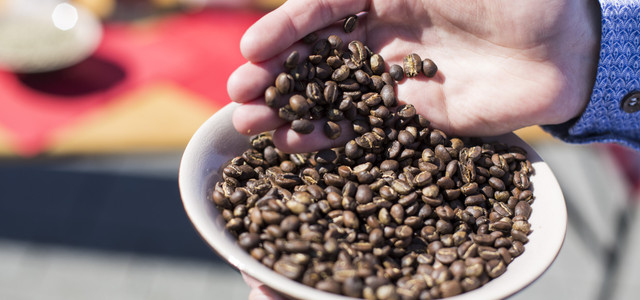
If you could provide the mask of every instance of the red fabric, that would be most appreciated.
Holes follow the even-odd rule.
[[[146,83],[168,81],[176,83],[193,92],[203,96],[217,106],[227,104],[226,80],[234,69],[245,61],[239,51],[239,43],[242,33],[263,14],[258,12],[213,10],[206,10],[194,13],[174,15],[147,22],[129,23],[109,23],[105,25],[103,40],[93,56],[73,67],[48,73],[23,75],[0,71],[0,130],[8,132],[16,153],[27,156],[37,154],[45,150],[54,131],[70,124],[82,115],[100,108],[122,95]]]

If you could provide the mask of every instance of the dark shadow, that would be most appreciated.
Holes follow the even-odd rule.
[[[77,97],[107,90],[122,82],[126,76],[125,70],[120,66],[110,61],[95,56],[91,56],[85,60],[73,66],[54,71],[28,74],[18,74],[18,79],[26,86],[34,90],[44,93],[61,96]]]
[[[183,208],[176,179],[143,177],[112,174],[50,170],[36,165],[7,165],[0,167],[0,211],[3,216],[0,220],[0,238],[107,251],[135,253],[203,260],[222,263],[221,259],[211,250],[194,229]]]

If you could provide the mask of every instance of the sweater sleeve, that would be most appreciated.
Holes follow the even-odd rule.
[[[618,143],[640,151],[640,0],[599,0],[601,8],[601,46],[596,78],[590,100],[584,112],[576,118],[565,123],[557,125],[544,125],[543,129],[560,139],[570,143],[588,143],[592,142],[613,143]]]

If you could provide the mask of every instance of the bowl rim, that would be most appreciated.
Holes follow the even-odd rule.
[[[180,164],[178,175],[180,193],[185,211],[195,229],[208,246],[222,258],[238,270],[245,273],[273,289],[290,297],[299,299],[330,300],[346,300],[355,298],[324,292],[289,279],[277,273],[251,257],[248,253],[234,243],[230,245],[229,239],[236,239],[224,229],[222,233],[219,228],[225,229],[216,207],[206,197],[211,188],[202,186],[203,182],[211,183],[223,162],[218,162],[218,167],[211,164],[212,157],[216,155],[211,146],[216,134],[223,134],[239,135],[230,124],[231,114],[239,104],[232,103],[225,106],[209,118],[195,133],[185,148]],[[533,148],[513,133],[483,139],[488,141],[494,140],[521,147],[526,151],[535,171],[531,178],[531,183],[535,186],[534,195],[533,211],[530,219],[533,232],[529,236],[530,240],[525,246],[525,251],[510,264],[505,273],[477,289],[447,298],[453,300],[482,299],[504,299],[524,289],[544,274],[555,260],[564,242],[568,223],[565,200],[558,182],[550,168]],[[507,276],[514,272],[514,266],[518,266],[518,270],[530,270],[519,276]],[[542,218],[554,224],[552,229],[550,225],[534,222]],[[210,219],[217,214],[217,220]],[[540,197],[552,197],[548,200]],[[543,214],[539,209],[545,209]],[[227,142],[224,138],[222,145]],[[540,234],[547,234],[543,238]]]

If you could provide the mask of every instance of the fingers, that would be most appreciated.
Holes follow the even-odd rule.
[[[232,118],[233,124],[236,130],[242,134],[248,135],[252,135],[268,131],[273,131],[273,140],[276,147],[287,153],[296,153],[311,152],[323,149],[343,146],[351,139],[355,136],[352,127],[348,121],[338,122],[341,133],[339,137],[335,139],[331,139],[326,136],[324,132],[324,126],[326,121],[320,120],[313,120],[314,130],[308,134],[301,134],[292,130],[289,123],[279,118],[276,111],[261,103],[264,100],[260,99],[243,104],[235,109]]]
[[[308,34],[322,28],[326,27],[339,20],[351,14],[355,14],[367,10],[369,5],[369,0],[353,0],[349,1],[339,0],[327,0],[323,1],[288,1],[278,8],[266,15],[249,28],[241,40],[241,52],[248,61],[259,62],[271,58]]]
[[[260,62],[248,62],[236,69],[229,77],[227,83],[227,88],[229,96],[232,101],[242,103],[253,100],[259,97],[263,97],[265,89],[270,85],[273,85],[277,74],[284,71],[284,62],[288,56],[293,51],[298,51],[302,61],[309,53],[309,47],[300,42],[295,44],[268,60]]]
[[[264,285],[262,285],[251,289],[251,291],[248,298],[250,300],[285,300],[285,298],[283,298]]]
[[[272,53],[273,56],[265,60],[258,62],[248,62],[236,69],[229,77],[227,83],[227,89],[230,99],[235,102],[243,103],[263,96],[264,91],[269,85],[273,85],[276,75],[280,72],[285,71],[284,66],[284,62],[293,51],[299,52],[299,61],[304,61],[311,52],[312,45],[308,45],[301,41],[296,41],[287,48],[277,53]],[[336,35],[344,41],[346,47],[346,42],[356,39],[361,41],[365,34],[363,29],[356,28],[354,32],[347,34],[334,24],[315,31],[321,39],[325,39],[330,35]],[[359,17],[366,20],[366,15]]]
[[[343,146],[351,139],[355,136],[349,121],[343,121],[338,123],[341,129],[341,133],[339,137],[335,139],[331,139],[326,136],[324,132],[324,127],[325,121],[321,120],[313,121],[314,129],[310,134],[301,134],[291,130],[290,125],[288,124],[277,129],[273,134],[273,140],[276,147],[286,153],[302,153],[311,152],[323,149],[332,148]]]
[[[251,300],[286,300],[282,297],[275,292],[265,286],[260,282],[241,271],[242,276],[244,280],[251,289],[248,299]]]
[[[240,273],[241,273],[243,279],[248,286],[253,289],[261,285],[262,285],[262,283],[245,273],[246,272],[241,271]]]
[[[240,134],[251,135],[273,130],[282,126],[285,125],[286,121],[279,118],[276,111],[265,105],[263,99],[258,99],[244,104],[236,108],[232,117],[232,122],[235,128]]]

